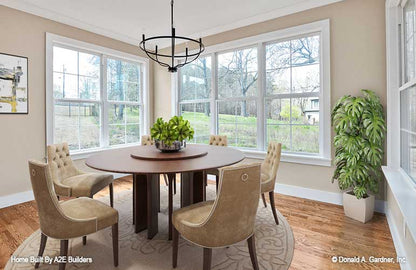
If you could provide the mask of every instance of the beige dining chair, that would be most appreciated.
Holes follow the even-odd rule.
[[[141,137],[141,145],[145,146],[154,145],[155,143],[153,139],[152,139],[150,135],[144,135],[142,136]],[[166,186],[170,185],[169,184],[168,178],[166,174],[163,174],[164,181]],[[174,181],[174,194],[176,194],[176,181]]]
[[[99,201],[85,197],[59,202],[53,187],[52,177],[49,168],[47,164],[31,160],[29,163],[29,171],[34,195],[38,210],[40,223],[41,239],[38,257],[43,255],[48,237],[60,240],[60,256],[67,256],[68,250],[69,239],[85,236],[111,226],[112,230],[113,254],[114,266],[118,266],[118,211],[110,207]],[[65,263],[59,263],[59,269],[64,270],[66,265]],[[35,268],[39,268],[39,263],[35,263]]]
[[[274,195],[274,191],[277,174],[280,162],[281,154],[281,143],[275,142],[269,142],[267,153],[265,159],[262,164],[261,169],[261,194],[263,202],[265,207],[267,207],[267,205],[264,193],[269,193],[270,203],[275,222],[278,226],[279,223],[275,207]]]
[[[217,197],[215,201],[211,201],[203,202],[191,205],[178,210],[173,213],[173,243],[172,264],[175,269],[177,265],[178,249],[178,239],[180,234],[187,240],[199,246],[203,247],[203,270],[209,270],[211,266],[212,248],[219,248],[229,246],[247,239],[251,261],[254,269],[259,269],[257,260],[255,244],[254,229],[260,191],[260,164],[250,164],[248,165],[233,166],[225,167],[220,169],[220,183]]]
[[[209,145],[218,146],[224,146],[224,147],[228,146],[228,142],[227,137],[226,135],[210,135],[209,144]],[[206,171],[206,174],[215,175],[216,179],[216,188],[218,191],[219,176],[219,172],[218,168],[214,168]]]
[[[104,188],[108,186],[110,193],[110,204],[113,208],[113,175],[105,173],[96,173],[84,172],[75,167],[70,155],[68,143],[64,142],[65,143],[48,145],[47,149],[48,155],[48,164],[50,168],[55,190],[57,196],[78,197],[88,197],[92,198],[94,194],[95,194]]]

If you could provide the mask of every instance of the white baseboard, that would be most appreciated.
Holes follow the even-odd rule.
[[[339,205],[343,205],[342,193],[330,192],[296,186],[283,184],[276,184],[274,192],[277,193],[297,197],[318,201],[328,203]],[[375,212],[385,213],[385,200],[376,200],[375,205]]]
[[[297,197],[328,203],[339,205],[343,205],[342,193],[330,192],[307,188],[291,185],[282,184],[276,183],[274,192],[277,193]],[[381,213],[385,213],[386,206],[386,202],[383,200],[375,200],[375,211]],[[211,175],[207,175],[209,180],[215,180],[215,177]]]
[[[276,184],[275,188],[275,192],[281,194],[313,200],[323,202],[339,205],[342,205],[342,193],[338,193],[318,190],[296,186],[283,184]],[[6,207],[25,202],[29,201],[34,199],[32,191],[27,191],[25,192],[17,193],[0,197],[0,209]],[[385,213],[385,201],[381,200],[376,200],[375,209],[376,212]],[[127,174],[116,174],[115,172],[114,177],[116,179],[122,177],[127,176]],[[215,180],[215,177],[209,175],[208,178],[210,180]]]
[[[393,241],[398,258],[399,257],[409,258],[409,256],[407,256],[406,251],[401,240],[399,228],[398,228],[394,218],[389,210],[389,209],[386,205],[385,212],[386,216],[391,234],[393,239]],[[403,270],[412,270],[410,264],[408,263],[404,263],[406,264],[400,264],[400,268]]]
[[[4,196],[0,196],[0,209],[3,208],[14,205],[22,203],[29,201],[34,200],[34,196],[32,190],[28,191],[12,194]]]

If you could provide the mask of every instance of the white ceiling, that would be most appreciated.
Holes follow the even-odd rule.
[[[27,12],[63,23],[133,44],[137,44],[141,39],[143,32],[148,37],[156,35],[170,35],[170,0],[155,0],[151,1],[141,0],[7,0],[0,0],[0,4]],[[210,35],[240,27],[308,9],[333,3],[342,0],[204,0],[175,0],[175,24],[177,35],[190,36],[196,38]]]

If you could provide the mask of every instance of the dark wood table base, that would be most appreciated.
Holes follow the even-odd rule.
[[[135,233],[137,233],[147,229],[148,239],[152,239],[158,232],[158,213],[160,210],[160,182],[159,174],[133,174],[133,223],[135,227]],[[183,207],[205,200],[206,190],[205,181],[206,175],[205,171],[198,171],[194,172],[181,173],[181,201],[180,206]],[[174,184],[176,177],[174,173],[168,174],[169,188],[168,196],[169,228],[169,240],[172,240],[172,223]]]
[[[205,180],[206,175],[205,171],[197,171],[195,172],[181,173],[181,202],[180,204],[181,208],[192,204],[200,202],[205,200]]]
[[[151,239],[157,234],[158,230],[158,223],[159,201],[160,201],[159,194],[159,174],[133,174],[133,216],[135,228],[135,234],[146,229],[148,230],[148,238]]]

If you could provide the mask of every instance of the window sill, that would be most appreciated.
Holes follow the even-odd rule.
[[[416,186],[411,180],[409,176],[404,173],[401,169],[393,169],[383,165],[382,169],[387,181],[389,186],[401,212],[402,212],[403,218],[408,228],[414,239],[416,239],[416,211],[414,211],[414,205],[416,201]]]
[[[118,149],[135,146],[139,146],[141,144],[139,143],[133,143],[131,144],[127,144],[119,146],[110,147],[104,148],[99,148],[88,150],[75,151],[71,151],[70,154],[72,159],[75,160],[85,159],[94,154],[96,154],[111,150]]]
[[[281,157],[281,161],[284,162],[303,164],[310,165],[320,166],[331,167],[332,165],[332,160],[330,159],[319,156],[305,155],[282,153]],[[247,158],[262,159],[264,159],[266,155],[266,152],[262,151],[248,150],[243,149],[243,150],[239,149],[244,152]]]

